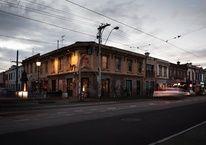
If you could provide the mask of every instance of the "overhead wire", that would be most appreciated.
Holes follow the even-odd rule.
[[[59,19],[65,21],[72,23],[74,23],[73,20],[76,20],[81,22],[95,24],[93,21],[87,21],[74,18],[69,18],[67,17],[54,14],[52,14],[44,10],[42,10],[26,6],[19,4],[14,3],[6,1],[4,1],[0,0],[0,2],[5,4],[9,6],[10,7],[20,8],[26,10],[28,10],[34,13],[36,13],[47,16]]]
[[[111,17],[105,15],[101,13],[86,7],[74,2],[69,0],[64,0],[66,1],[81,8],[89,11],[96,14],[106,18],[113,21],[123,25],[130,28],[142,33],[156,39],[168,44],[176,48],[181,49],[181,50],[186,52],[194,56],[198,57],[200,56],[198,56],[192,52],[185,49],[177,46],[171,43],[167,42],[165,42],[167,41],[154,35],[139,29],[135,27],[121,21],[115,19]]]
[[[39,40],[29,39],[17,37],[13,36],[5,35],[0,34],[0,37],[4,37],[9,38],[20,40],[27,41],[31,41],[37,43],[51,44],[56,44],[56,42],[48,42]]]
[[[68,31],[75,32],[73,33],[78,33],[86,36],[93,37],[95,36],[93,34],[85,33],[87,32],[82,32],[80,31],[67,28],[54,24],[39,20],[24,16],[12,13],[6,11],[0,10],[0,13],[8,15],[17,17],[22,18],[33,21],[44,24],[52,26],[58,28]]]

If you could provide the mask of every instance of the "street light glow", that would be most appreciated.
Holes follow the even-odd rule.
[[[41,62],[39,61],[37,61],[36,64],[36,66],[39,66],[37,67],[41,66]]]

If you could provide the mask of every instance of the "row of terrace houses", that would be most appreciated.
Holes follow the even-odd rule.
[[[180,64],[180,62],[174,64],[167,61],[152,57],[147,53],[144,55],[105,45],[101,45],[101,86],[101,98],[120,97],[131,97],[152,96],[155,89],[163,89],[170,85],[185,83],[187,87],[198,84],[203,84],[203,69],[190,64]],[[80,93],[84,93],[85,98],[98,98],[98,77],[99,73],[98,66],[98,44],[94,42],[77,42],[73,44],[50,52],[42,55],[38,54],[23,60],[22,64],[28,79],[27,86],[30,96],[36,92],[46,93],[51,95],[60,92],[61,96],[75,99],[79,99]],[[36,65],[38,61],[39,65]]]

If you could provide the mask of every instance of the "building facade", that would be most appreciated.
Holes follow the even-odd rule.
[[[149,97],[153,96],[153,93],[155,89],[156,79],[156,68],[157,70],[156,63],[156,58],[154,58],[150,56],[149,55],[148,51],[146,54],[145,52],[145,75],[144,80],[145,86],[144,84],[145,90],[145,96]]]
[[[5,71],[4,76],[5,74],[5,81],[4,79],[5,83],[5,87],[10,90],[12,91],[21,90],[21,85],[22,87],[21,82],[21,75],[23,71],[23,66],[19,66],[18,69],[18,75],[16,75],[16,66],[12,65],[14,66],[10,66],[12,67],[8,69],[10,70]],[[16,87],[16,77],[18,77],[17,89]]]
[[[99,58],[98,53],[98,44],[94,42],[77,42],[73,44],[53,51],[43,55],[39,54],[23,60],[23,65],[28,77],[28,89],[31,93],[36,91],[38,85],[41,91],[50,93],[61,92],[62,96],[79,99],[79,95],[83,93],[85,98],[96,98],[98,95],[98,80],[99,76],[98,63]],[[144,62],[145,56],[143,55],[124,50],[109,46],[101,45],[101,50],[102,54],[100,58],[101,74],[101,98],[122,97],[135,97],[142,96],[144,92],[143,82],[144,76]],[[41,66],[37,67],[36,64],[37,60],[41,62]]]
[[[5,72],[1,72],[0,75],[0,88],[4,88],[5,86]]]
[[[177,85],[184,85],[185,88],[187,88],[186,83],[187,85],[187,77],[188,79],[187,72],[187,65],[181,64],[180,63],[178,60],[177,64],[171,63],[170,62],[169,73],[169,82],[170,86]]]
[[[157,67],[156,72],[156,89],[161,90],[167,88],[169,80],[169,69],[170,63],[167,61],[159,59],[156,59],[156,69]]]

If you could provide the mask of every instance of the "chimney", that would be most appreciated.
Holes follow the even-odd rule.
[[[149,57],[150,53],[148,52],[146,52],[145,55],[147,57]]]

